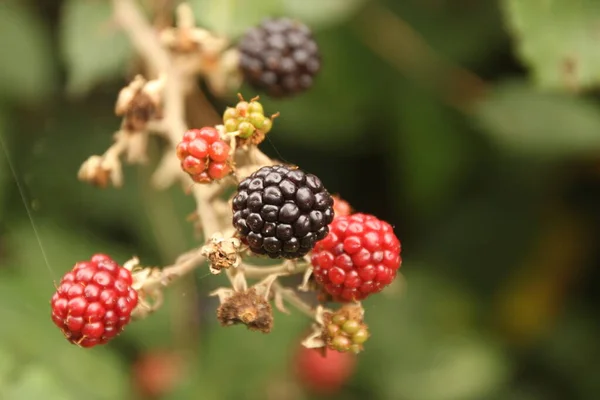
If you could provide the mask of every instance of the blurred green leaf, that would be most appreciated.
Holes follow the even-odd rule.
[[[266,18],[278,16],[283,11],[282,0],[264,0],[260,1],[242,0],[191,0],[189,2],[200,26],[210,29],[212,31],[234,38],[240,35],[250,27],[259,23]]]
[[[22,2],[10,1],[2,1],[0,5],[0,52],[2,56],[2,61],[0,65],[0,97],[14,98],[20,100],[35,100],[47,94],[52,89],[54,76],[54,64],[50,34],[40,20]]]
[[[506,35],[502,28],[500,12],[494,2],[465,1],[461,2],[449,1],[441,1],[434,3],[421,0],[405,0],[403,1],[389,1],[388,7],[395,12],[401,22],[405,22],[419,34],[437,52],[454,60],[473,65],[483,62],[498,48],[502,45]]]
[[[93,1],[67,0],[63,5],[60,38],[61,51],[68,68],[68,90],[74,94],[83,94],[97,84],[119,76],[122,72],[131,54],[132,48],[125,35],[111,18],[112,14],[111,1]]]
[[[532,69],[534,78],[540,86],[551,88],[590,87],[600,84],[600,49],[598,45],[598,21],[600,17],[600,2],[593,0],[548,0],[543,2],[527,0],[503,0],[505,18],[517,42],[517,51],[520,56]]]
[[[2,395],[6,387],[9,383],[12,377],[10,375],[13,370],[15,366],[15,362],[14,358],[10,352],[5,348],[0,346],[0,395]]]
[[[283,0],[285,15],[296,18],[315,29],[322,29],[343,22],[354,14],[365,2],[365,0],[304,0],[300,1],[296,0]]]
[[[509,370],[507,360],[497,345],[481,331],[474,331],[471,327],[474,310],[474,304],[465,290],[454,285],[450,281],[439,278],[425,272],[414,272],[417,268],[424,269],[411,263],[410,274],[406,274],[407,284],[405,295],[400,299],[380,298],[367,301],[365,305],[365,318],[370,327],[371,337],[365,346],[366,350],[361,356],[361,379],[367,380],[362,384],[379,388],[380,398],[416,400],[462,400],[486,398],[500,388],[506,381]]]
[[[7,152],[10,156],[9,142],[8,138],[6,134],[6,123],[4,111],[0,109],[0,146],[3,146],[0,149],[0,196],[0,215],[1,217],[4,209],[4,199],[6,194],[9,190],[9,184],[11,176],[10,171],[10,167],[7,160],[6,156]]]
[[[306,147],[317,146],[330,149],[355,149],[359,151],[365,150],[357,145],[370,129],[371,117],[380,104],[379,100],[389,77],[385,72],[375,76],[371,74],[373,66],[381,62],[344,29],[333,29],[317,33],[316,39],[324,56],[322,69],[316,78],[314,88],[298,96],[283,101],[265,96],[260,98],[267,113],[280,112],[281,116],[275,120],[273,130],[269,135],[277,135],[277,139]],[[246,97],[253,97],[256,93],[252,88],[244,88],[243,92]]]
[[[408,197],[412,207],[422,214],[429,215],[440,210],[457,191],[461,179],[470,161],[468,152],[471,145],[461,133],[462,125],[458,123],[455,113],[447,108],[423,91],[417,89],[409,83],[397,91],[399,99],[396,105],[394,114],[396,118],[398,134],[391,138],[398,157],[397,164],[402,173],[394,175],[400,181],[394,187],[401,189]]]
[[[564,94],[540,92],[526,85],[513,83],[500,85],[479,104],[474,116],[474,121],[500,145],[508,149],[522,154],[554,157],[593,154],[600,150],[600,110],[597,105],[585,99]]]
[[[12,383],[3,394],[5,399],[16,400],[29,400],[34,399],[55,400],[67,400],[80,398],[73,393],[68,395],[67,389],[60,386],[54,375],[51,371],[51,366],[44,367],[34,364],[28,364],[20,374],[17,380]]]
[[[310,321],[296,311],[291,315],[286,315],[279,312],[274,313],[275,323],[272,332],[268,334],[264,334],[247,330],[245,326],[220,327],[215,323],[206,333],[201,342],[200,370],[194,383],[195,391],[187,387],[190,393],[197,393],[205,391],[207,387],[211,387],[214,391],[214,398],[225,399],[264,399],[264,391],[270,379],[273,375],[286,370],[289,366],[289,358],[299,344],[300,337],[309,326]]]

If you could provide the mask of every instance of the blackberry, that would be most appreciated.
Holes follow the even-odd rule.
[[[233,224],[243,242],[247,244],[254,253],[267,255],[272,258],[297,258],[305,255],[312,250],[316,242],[326,237],[329,232],[328,225],[334,220],[333,199],[317,176],[282,165],[262,167],[241,182],[233,199]]]
[[[246,81],[256,89],[261,90],[273,97],[281,97],[290,96],[305,91],[313,85],[314,78],[321,68],[321,58],[317,43],[314,41],[311,31],[306,25],[288,18],[267,19],[259,25],[248,30],[242,38],[238,46],[240,54],[240,67]]]

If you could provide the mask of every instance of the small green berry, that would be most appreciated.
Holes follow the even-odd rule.
[[[335,314],[334,316],[333,314],[332,321],[333,323],[340,326],[343,325],[346,320],[346,318],[344,315],[340,314]]]
[[[368,339],[369,335],[367,329],[363,328],[359,330],[352,336],[352,341],[356,344],[361,344],[365,342]]]
[[[254,113],[249,114],[248,120],[257,129],[262,129],[266,120],[266,117],[261,113],[254,112]]]
[[[342,329],[345,333],[352,335],[359,331],[361,327],[359,322],[354,320],[348,320],[343,324]]]
[[[254,101],[253,101],[249,103],[248,108],[248,112],[251,113],[259,113],[264,115],[264,110],[262,104],[258,102]]]
[[[267,133],[271,130],[272,126],[272,120],[268,118],[265,118],[263,123],[262,128],[260,128],[261,131],[266,134]]]
[[[337,336],[332,340],[331,345],[333,348],[341,352],[349,351],[348,350],[351,345],[350,341],[347,337],[343,336],[339,335],[341,336]]]
[[[238,126],[239,133],[239,137],[246,139],[251,137],[254,133],[255,129],[253,125],[249,122],[245,121],[244,122],[240,122]]]
[[[240,116],[245,117],[247,113],[249,105],[249,103],[245,101],[240,101],[236,106],[236,110],[238,111]]]
[[[237,109],[230,107],[228,107],[225,111],[223,115],[223,119],[225,122],[231,119],[234,119],[239,117],[239,113]]]
[[[224,126],[226,131],[227,132],[234,132],[238,130],[238,124],[239,124],[237,120],[233,118],[232,118],[225,120]]]
[[[350,351],[355,354],[356,354],[360,353],[362,349],[360,345],[356,344],[354,344],[350,346]]]
[[[333,324],[329,324],[327,327],[328,334],[330,337],[334,337],[335,336],[339,333],[340,329],[341,328],[337,325]]]

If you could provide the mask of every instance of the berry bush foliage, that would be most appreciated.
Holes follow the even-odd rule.
[[[236,44],[194,25],[193,13],[185,2],[177,8],[177,24],[155,37],[133,2],[115,2],[115,11],[152,73],[136,75],[118,95],[114,112],[123,119],[112,145],[104,154],[90,156],[79,169],[79,179],[102,188],[123,186],[122,158],[132,164],[146,162],[149,137],[156,134],[166,142],[161,160],[151,180],[158,189],[178,184],[194,198],[197,206],[192,218],[200,234],[200,243],[165,268],[145,266],[142,259],[112,260],[109,255],[95,254],[88,260],[78,260],[59,282],[51,301],[52,319],[68,341],[83,348],[106,344],[134,321],[147,318],[163,304],[163,292],[175,282],[205,268],[213,275],[225,274],[229,284],[211,292],[220,302],[215,316],[222,326],[244,325],[251,331],[270,333],[276,323],[272,309],[288,312],[288,306],[307,315],[309,332],[301,344],[326,358],[328,352],[356,354],[366,349],[370,333],[361,301],[381,291],[395,280],[401,264],[401,245],[391,225],[372,215],[354,212],[348,203],[332,193],[316,171],[304,171],[302,167],[267,157],[258,147],[276,128],[278,113],[266,113],[259,96],[245,98],[238,92],[236,102],[225,108],[212,126],[189,126],[195,115],[184,106],[191,82],[205,77],[213,94],[230,100],[243,81],[264,95],[277,99],[303,94],[317,81],[322,56],[308,26],[288,18],[270,18],[246,32]],[[337,385],[338,378],[326,378],[319,386]]]
[[[268,400],[306,400],[310,398],[436,400],[523,399],[598,399],[598,358],[590,355],[600,334],[597,242],[600,211],[600,96],[600,48],[598,43],[599,0],[513,0],[477,1],[403,0],[4,0],[0,2],[0,378],[0,400],[229,399]]]

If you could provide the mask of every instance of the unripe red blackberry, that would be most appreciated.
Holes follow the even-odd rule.
[[[259,25],[248,30],[242,38],[238,46],[240,53],[240,68],[247,82],[256,89],[264,91],[273,97],[291,96],[309,89],[313,84],[314,79],[321,67],[321,58],[317,43],[314,41],[311,31],[306,25],[288,18],[267,19]]]
[[[181,163],[181,167],[196,183],[207,183],[224,178],[232,171],[228,162],[229,158],[230,146],[220,138],[219,132],[213,127],[204,127],[200,129],[192,129],[185,132],[182,141],[178,144],[176,149],[177,155]]]
[[[132,276],[130,271],[120,266],[108,256],[101,254],[96,254],[88,261],[78,262],[71,271],[65,274],[51,300],[52,314],[52,320],[61,330],[69,342],[84,347],[90,347],[106,343],[119,334],[130,321],[131,314],[138,302],[138,294],[132,287]]]
[[[283,165],[262,167],[241,182],[233,199],[233,224],[243,242],[247,244],[254,253],[267,255],[272,258],[282,257],[290,259],[304,256],[312,249],[317,241],[326,237],[329,231],[328,226],[333,219],[333,199],[317,176]]]
[[[295,377],[306,391],[322,395],[333,395],[340,391],[345,383],[350,379],[356,368],[356,356],[350,353],[343,353],[336,351],[325,351],[324,353],[319,349],[310,349],[303,346],[298,346],[300,347],[295,355],[293,372]]]
[[[401,245],[394,233],[391,225],[371,215],[358,213],[347,216],[336,216],[330,226],[330,231],[326,238],[317,243],[311,255],[311,262],[314,268],[313,274],[317,283],[337,301],[355,301],[364,299],[371,294],[379,292],[393,281],[401,264]]]

